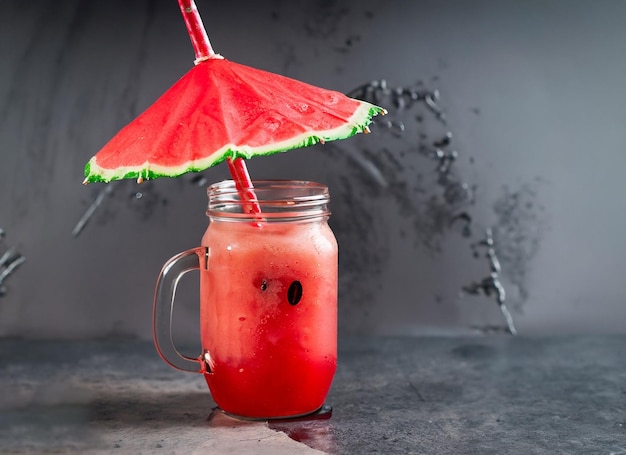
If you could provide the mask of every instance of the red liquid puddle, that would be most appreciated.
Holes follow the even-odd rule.
[[[313,448],[324,452],[333,453],[336,448],[331,428],[329,421],[332,416],[332,406],[324,405],[320,410],[313,414],[306,416],[290,419],[282,419],[272,420],[268,422],[269,428],[275,430],[283,432],[292,439]]]
[[[336,446],[329,421],[332,416],[332,406],[324,405],[321,409],[310,415],[293,418],[281,419],[275,419],[267,421],[268,428],[277,431],[281,431],[294,441],[304,444],[314,449],[333,454],[336,450]],[[225,426],[230,427],[241,425],[247,425],[254,421],[238,419],[227,414],[221,408],[215,408],[209,417],[209,426],[214,427],[221,427]]]

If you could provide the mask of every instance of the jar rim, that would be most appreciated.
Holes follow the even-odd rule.
[[[278,189],[301,188],[308,188],[315,191],[328,192],[328,187],[324,184],[308,180],[273,179],[265,179],[263,180],[252,180],[252,184],[255,190]],[[207,190],[209,197],[213,192],[238,194],[234,180],[230,179],[210,184]]]
[[[297,220],[330,215],[328,205],[330,198],[328,187],[321,183],[305,180],[295,180],[278,179],[274,180],[252,180],[254,201],[262,211],[260,215],[247,213],[245,205],[249,205],[249,201],[242,200],[240,193],[233,180],[226,180],[210,185],[207,190],[209,200],[207,214],[211,219],[248,220],[261,218],[268,221],[280,221]]]

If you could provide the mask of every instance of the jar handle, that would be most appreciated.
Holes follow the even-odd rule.
[[[157,280],[153,310],[153,336],[156,349],[161,358],[172,367],[186,372],[207,373],[207,366],[202,359],[188,357],[180,353],[174,345],[172,337],[172,319],[175,296],[178,283],[181,277],[189,271],[200,269],[200,261],[205,258],[208,252],[206,247],[198,247],[183,252],[171,258],[164,264]]]

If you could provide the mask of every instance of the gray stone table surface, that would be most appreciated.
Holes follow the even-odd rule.
[[[130,340],[90,342],[0,340],[0,453],[147,453],[170,454],[232,453],[277,454],[322,453],[353,454],[383,453],[450,454],[626,454],[626,336],[545,337],[541,338],[496,336],[464,337],[370,337],[341,339],[338,371],[328,401],[333,410],[314,419],[285,422],[244,422],[231,419],[216,409],[202,376],[174,371],[159,359],[151,343]]]

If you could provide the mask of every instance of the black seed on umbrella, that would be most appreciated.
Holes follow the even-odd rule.
[[[261,283],[260,287],[262,291],[268,290],[267,289],[268,285],[266,280],[263,280]]]
[[[288,302],[292,305],[298,304],[302,297],[303,292],[303,288],[301,283],[297,280],[292,282],[288,289],[287,294]]]

